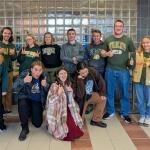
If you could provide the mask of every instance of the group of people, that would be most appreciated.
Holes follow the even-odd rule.
[[[115,114],[115,95],[116,87],[119,86],[120,96],[120,115],[123,120],[128,123],[131,123],[132,121],[129,115],[130,111],[130,103],[128,90],[130,81],[130,76],[129,69],[132,69],[132,78],[135,88],[137,99],[137,104],[139,112],[139,125],[148,126],[150,125],[150,37],[146,36],[142,39],[139,48],[136,50],[132,40],[127,36],[123,34],[124,24],[122,20],[115,20],[113,34],[108,37],[103,42],[101,39],[103,34],[98,30],[92,30],[92,42],[84,49],[81,44],[76,41],[76,31],[73,29],[68,29],[67,34],[68,42],[60,46],[56,44],[53,35],[49,32],[45,32],[43,43],[40,47],[36,42],[35,37],[31,34],[27,35],[26,40],[26,46],[21,49],[17,56],[13,42],[12,29],[8,27],[4,27],[1,32],[0,39],[0,130],[5,130],[6,128],[3,118],[3,113],[9,113],[11,110],[11,96],[12,90],[17,93],[18,99],[18,111],[22,129],[18,139],[21,141],[25,140],[29,131],[28,118],[31,117],[31,121],[34,126],[38,128],[43,124],[43,112],[45,109],[45,121],[48,132],[56,138],[67,141],[71,141],[82,136],[84,133],[83,127],[85,120],[85,114],[87,109],[90,104],[94,104],[93,115],[90,122],[91,125],[106,128],[107,125],[103,120],[112,118]],[[13,84],[13,72],[12,61],[17,60],[19,64],[19,75]]]

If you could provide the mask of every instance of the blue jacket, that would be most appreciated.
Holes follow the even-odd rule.
[[[13,92],[17,93],[18,99],[26,98],[31,99],[31,93],[32,83],[24,83],[24,79],[29,72],[30,74],[30,69],[26,69],[28,70],[23,71],[15,81],[13,85]],[[46,87],[43,87],[41,84],[41,99],[42,97],[41,101],[43,105],[45,105],[47,94],[49,88],[49,84],[48,83]],[[46,72],[42,72],[44,73],[40,76],[39,80],[40,78],[40,81],[46,77],[47,76]]]

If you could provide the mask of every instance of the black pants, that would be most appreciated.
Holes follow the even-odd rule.
[[[3,117],[4,108],[2,102],[2,86],[0,82],[0,125],[3,125],[4,122]]]
[[[43,121],[43,112],[42,103],[40,102],[33,101],[29,99],[18,99],[18,110],[21,123],[22,129],[28,128],[28,118],[31,116],[32,123],[35,127],[39,128],[41,125]]]

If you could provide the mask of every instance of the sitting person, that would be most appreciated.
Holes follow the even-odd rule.
[[[85,112],[89,104],[96,104],[96,106],[94,109],[94,111],[92,119],[90,123],[92,125],[105,128],[107,127],[107,124],[101,121],[103,114],[106,102],[105,91],[105,84],[103,79],[101,75],[93,68],[88,68],[87,64],[83,62],[79,62],[77,65],[77,71],[75,75],[75,96],[80,108],[80,111],[83,119],[85,119]]]
[[[6,125],[4,124],[3,115],[4,110],[2,102],[2,96],[6,95],[7,93],[8,81],[8,77],[7,66],[6,68],[4,61],[3,62],[4,57],[3,59],[3,54],[0,53],[0,131],[2,131],[6,129]]]
[[[71,83],[68,78],[68,74],[65,68],[62,67],[56,71],[56,82],[52,84],[48,93],[47,99],[46,112],[46,119],[48,126],[48,131],[57,139],[59,139],[67,141],[71,141],[82,136],[83,135],[83,131],[82,130],[83,124],[82,119],[79,114],[79,110],[78,106],[75,102],[73,96],[73,90],[71,86]]]
[[[15,91],[18,95],[18,108],[20,120],[21,122],[22,130],[19,136],[19,140],[22,141],[26,139],[26,136],[29,132],[28,122],[28,118],[30,115],[32,119],[32,123],[35,127],[39,128],[41,125],[43,121],[43,108],[44,102],[46,98],[47,93],[49,86],[47,83],[46,79],[46,75],[43,71],[43,65],[41,61],[37,60],[38,61],[34,61],[31,65],[31,69],[26,70],[21,73],[14,83],[14,93]]]

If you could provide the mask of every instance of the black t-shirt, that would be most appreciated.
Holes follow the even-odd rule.
[[[42,45],[40,46],[41,50],[41,58],[43,63],[46,68],[53,68],[61,66],[62,63],[60,59],[60,49],[61,49],[59,45],[55,44],[51,45],[53,44],[49,45]]]
[[[94,81],[90,74],[88,74],[88,75],[85,79],[84,81],[85,85],[86,101],[87,100],[91,97],[94,90]]]

